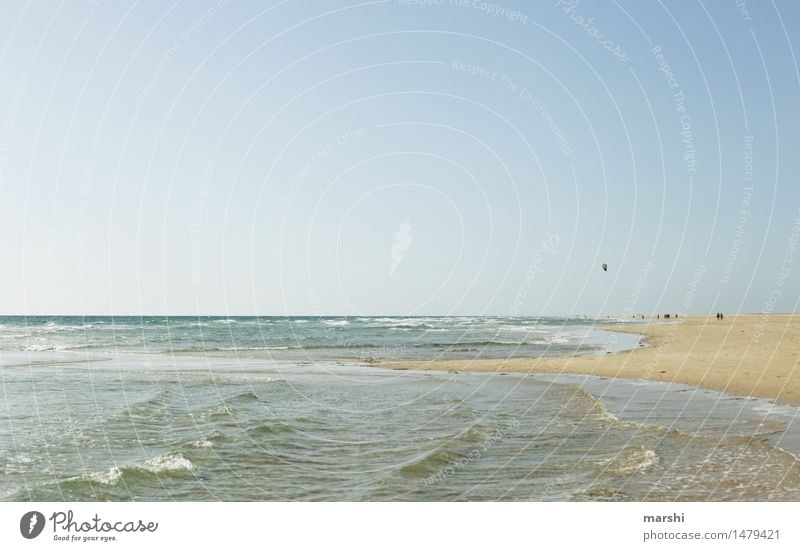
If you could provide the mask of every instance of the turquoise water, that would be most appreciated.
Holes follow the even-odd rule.
[[[588,320],[481,319],[397,318],[258,320],[250,318],[187,320],[36,319],[36,323],[0,320],[2,404],[0,411],[0,500],[556,500],[796,500],[800,495],[800,467],[796,408],[776,407],[767,402],[676,385],[573,376],[404,372],[362,366],[361,353],[401,349],[400,357],[466,353],[447,349],[469,343],[481,357],[523,347],[532,354],[603,353],[620,344]],[[303,343],[292,349],[287,335]]]
[[[597,320],[563,318],[485,317],[173,317],[0,317],[0,351],[66,351],[181,354],[204,354],[286,360],[409,358],[503,358],[599,352],[611,346],[634,345],[638,338],[627,335],[615,335],[597,329]],[[603,323],[623,323],[604,319]]]

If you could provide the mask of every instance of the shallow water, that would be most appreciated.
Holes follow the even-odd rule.
[[[258,359],[131,354],[86,355],[78,353],[13,353],[0,354],[4,406],[0,410],[0,500],[703,500],[794,500],[800,497],[800,463],[796,459],[795,408],[771,408],[770,403],[675,385],[572,376],[398,372],[341,362],[270,362]]]

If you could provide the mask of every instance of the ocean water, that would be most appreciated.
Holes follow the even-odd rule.
[[[83,351],[88,353],[191,354],[298,361],[341,360],[345,359],[368,360],[388,358],[430,359],[534,357],[580,353],[604,352],[611,346],[623,348],[639,341],[635,336],[611,334],[597,329],[598,321],[594,319],[493,317],[249,317],[143,317],[0,317],[0,351]],[[601,320],[610,323],[627,323],[621,320]]]
[[[0,500],[89,500],[555,500],[797,500],[800,496],[800,432],[797,409],[680,385],[563,375],[394,371],[366,365],[372,358],[489,357],[601,354],[639,345],[637,338],[598,330],[600,320],[537,318],[0,318]]]

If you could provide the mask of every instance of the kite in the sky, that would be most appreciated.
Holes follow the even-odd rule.
[[[607,267],[608,267],[606,263],[603,263],[602,265],[602,269],[607,272]]]

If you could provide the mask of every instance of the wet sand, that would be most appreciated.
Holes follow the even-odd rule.
[[[652,380],[693,385],[736,394],[774,399],[778,403],[800,406],[800,314],[742,314],[727,316],[721,321],[712,316],[691,316],[677,321],[606,328],[610,330],[641,334],[647,346],[616,354],[533,359],[515,358],[503,360],[451,360],[387,361],[373,365],[397,369],[478,372],[516,372],[567,373]]]

